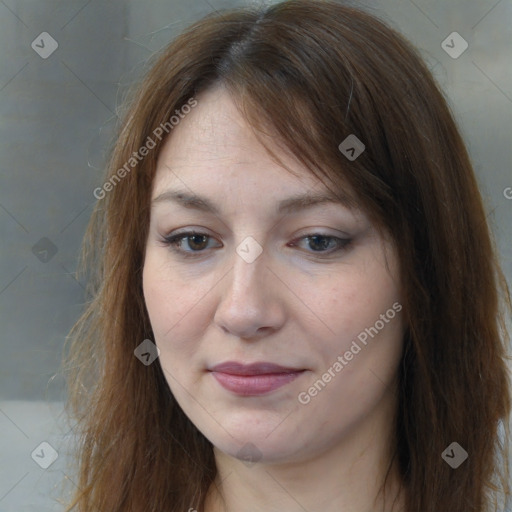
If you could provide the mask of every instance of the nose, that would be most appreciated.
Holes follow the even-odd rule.
[[[221,282],[221,297],[213,320],[224,332],[246,340],[256,340],[266,336],[280,329],[285,319],[284,294],[282,290],[283,285],[281,280],[276,278],[275,272],[270,269],[264,252],[250,264],[235,252],[233,259],[233,267]]]

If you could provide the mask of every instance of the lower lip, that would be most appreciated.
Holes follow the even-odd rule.
[[[255,375],[236,375],[219,372],[211,372],[217,381],[226,389],[242,396],[256,396],[266,394],[279,388],[292,381],[304,372],[298,370],[297,372],[273,374]]]

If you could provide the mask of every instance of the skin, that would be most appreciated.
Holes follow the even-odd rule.
[[[328,190],[290,155],[277,152],[299,176],[294,176],[272,160],[241,116],[226,90],[219,86],[198,96],[198,105],[175,128],[160,153],[152,193],[152,200],[171,188],[205,196],[221,209],[218,215],[187,208],[173,201],[153,202],[143,273],[143,285],[145,300],[160,355],[159,360],[172,393],[188,417],[213,444],[219,474],[207,500],[206,511],[312,511],[375,512],[381,501],[374,502],[387,467],[396,397],[394,387],[402,350],[403,312],[396,313],[372,339],[337,373],[307,404],[299,403],[298,394],[308,390],[349,348],[360,333],[371,326],[396,303],[402,304],[395,249],[378,233],[363,212],[335,203],[324,203],[292,213],[277,215],[276,203],[295,194]],[[238,396],[223,388],[206,368],[228,360],[246,363],[265,361],[306,370],[290,383],[264,396]],[[211,236],[207,239],[181,239],[181,250],[186,253],[201,251],[199,257],[186,259],[163,242],[164,236],[193,229]],[[264,251],[249,264],[235,250],[250,235]],[[336,241],[314,242],[303,237],[314,234],[352,239],[351,243],[335,253]],[[241,460],[240,449],[251,443],[254,463]],[[388,492],[396,490],[397,476],[393,467]],[[395,494],[389,494],[384,510],[389,511]]]

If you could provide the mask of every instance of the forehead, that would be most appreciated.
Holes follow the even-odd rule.
[[[170,135],[165,142],[159,156],[157,170],[166,167],[190,175],[196,172],[209,173],[221,169],[231,169],[235,174],[243,168],[247,168],[255,165],[266,168],[270,165],[276,165],[254,134],[251,128],[243,118],[228,92],[222,86],[207,91],[197,97],[198,105],[176,125]],[[294,164],[294,170],[298,166]],[[285,156],[280,153],[280,157]]]
[[[264,134],[258,134],[279,158],[286,168],[272,158],[240,113],[230,95],[222,86],[204,92],[197,97],[198,105],[186,115],[173,130],[165,142],[159,154],[156,173],[153,185],[153,198],[171,185],[191,188],[190,192],[197,190],[214,189],[220,184],[227,192],[241,184],[249,191],[258,188],[279,191],[281,196],[314,189],[314,193],[329,192],[326,186],[285,149],[278,148],[272,137]],[[349,196],[349,188],[346,187],[345,196]]]

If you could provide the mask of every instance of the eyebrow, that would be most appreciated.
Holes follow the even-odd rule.
[[[276,212],[279,214],[289,214],[319,205],[328,203],[340,205],[348,209],[357,209],[357,206],[353,198],[345,194],[341,193],[337,195],[325,193],[319,194],[304,193],[291,196],[280,201],[277,205]],[[204,212],[219,215],[221,214],[220,208],[217,206],[206,197],[179,190],[167,190],[152,200],[152,205],[164,202],[176,202],[185,208],[198,210]]]

